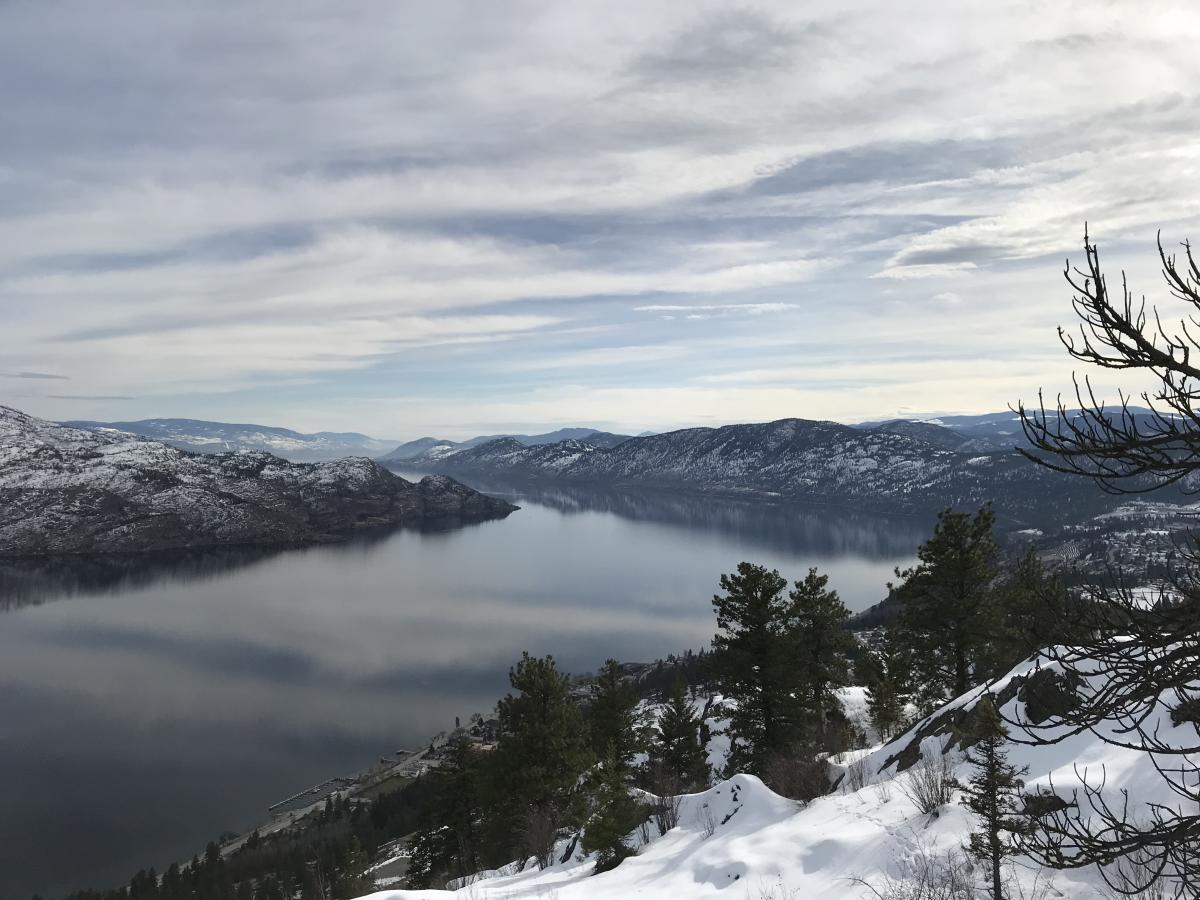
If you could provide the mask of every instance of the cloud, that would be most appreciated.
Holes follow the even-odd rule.
[[[47,394],[48,399],[63,400],[102,401],[127,400],[134,400],[138,398],[128,395],[111,395],[89,394]]]
[[[972,262],[960,262],[956,263],[938,263],[896,266],[890,266],[870,277],[904,280],[910,280],[932,278],[943,278],[970,272],[978,267]]]
[[[802,29],[773,18],[760,10],[730,9],[711,14],[677,32],[663,45],[643,53],[632,62],[629,70],[643,81],[643,87],[660,86],[665,82],[693,90],[697,84],[737,77],[749,77],[765,70],[787,68],[796,61],[808,35],[818,34],[820,30],[815,24]]]
[[[1039,9],[970,2],[758,4],[522,3],[520,11],[449,3],[419,10],[352,0],[328,7],[267,0],[260,23],[248,32],[231,4],[154,7],[118,0],[105,4],[0,4],[0,105],[20,123],[0,152],[0,352],[8,378],[21,377],[33,410],[60,417],[95,417],[85,395],[50,394],[49,372],[90,386],[116,417],[163,414],[264,420],[287,412],[297,423],[415,434],[433,421],[496,421],[514,394],[546,396],[577,368],[605,390],[688,388],[690,417],[720,416],[697,399],[717,383],[695,381],[706,355],[714,374],[786,367],[775,341],[807,353],[813,342],[869,366],[902,334],[916,351],[935,359],[984,319],[995,344],[977,348],[983,358],[1042,366],[1040,353],[1058,352],[1052,329],[1069,315],[1057,272],[1088,220],[1110,263],[1150,289],[1156,228],[1173,240],[1200,233],[1189,191],[1200,153],[1192,124],[1200,113],[1199,22],[1185,3],[1168,3],[1155,18],[1112,4],[1100,19],[1072,2]],[[894,388],[918,408],[958,408],[957,378],[948,368],[941,383],[897,369]],[[395,396],[434,398],[428,406],[397,405],[390,421],[369,412]],[[826,387],[852,406],[853,386]]]
[[[796,304],[788,303],[745,303],[741,304],[706,304],[684,305],[654,304],[635,307],[635,312],[712,312],[739,313],[754,315],[781,312],[796,308]]]
[[[22,371],[24,372],[6,373],[0,373],[0,377],[11,379],[44,380],[71,380],[66,376],[38,372]]]

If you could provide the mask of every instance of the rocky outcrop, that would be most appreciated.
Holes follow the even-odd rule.
[[[442,521],[473,521],[504,516],[516,509],[509,503],[482,495],[444,476],[431,476],[413,484],[366,458],[350,458],[319,464],[292,463],[263,452],[200,455],[127,434],[93,432],[47,422],[0,406],[0,556],[128,552],[233,545],[275,545],[338,541],[365,530]]]

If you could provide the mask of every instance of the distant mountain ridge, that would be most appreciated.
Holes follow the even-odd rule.
[[[856,424],[852,427],[869,430],[886,430],[918,436],[947,448],[968,451],[1004,450],[1029,446],[1019,416],[1010,409],[1002,412],[964,415],[937,415],[869,421]],[[1128,411],[1140,425],[1146,425],[1154,413],[1145,407],[1129,406]],[[1119,405],[1108,409],[1108,415],[1115,416],[1121,412]],[[1066,410],[1069,418],[1081,415],[1079,410]],[[1047,410],[1052,422],[1058,417],[1055,411]]]
[[[122,432],[85,430],[51,423],[0,405],[0,557],[122,552],[246,545],[268,546],[344,540],[356,532],[407,524],[479,520],[504,516],[516,509],[510,504],[481,494],[445,476],[432,476],[412,484],[365,457],[318,463],[294,463],[263,452],[198,454]]]
[[[374,458],[395,445],[396,441],[375,438],[359,433],[320,432],[308,434],[281,427],[175,418],[161,418],[132,421],[106,422],[83,420],[66,421],[64,425],[96,431],[114,431],[159,441],[191,452],[218,453],[241,451],[264,451],[295,462],[318,462],[354,456]]]
[[[440,445],[450,449],[471,447],[502,438],[511,438],[529,446],[586,438],[596,446],[614,446],[630,437],[586,427],[569,427],[542,434],[499,434],[483,435],[460,441],[425,437],[403,443],[355,432],[327,432],[305,433],[282,427],[243,423],[231,423],[181,418],[157,418],[132,421],[69,420],[62,423],[67,426],[101,432],[119,432],[158,441],[192,452],[213,454],[229,452],[262,451],[296,462],[317,462],[352,457],[376,458],[386,462],[409,459]]]
[[[537,435],[511,434],[478,436],[461,442],[427,437],[421,438],[402,444],[380,458],[381,463],[389,463],[416,458],[432,452],[437,456],[478,446],[498,440],[512,440],[524,446],[537,446],[558,443],[567,440],[584,440],[594,446],[611,448],[629,439],[629,435],[617,434],[584,427],[569,427]]]
[[[998,509],[1020,520],[1035,511],[1066,515],[1108,508],[1113,501],[1088,483],[1054,473],[1030,463],[1012,450],[977,450],[976,440],[932,423],[886,423],[873,427],[855,427],[829,421],[786,419],[765,423],[689,429],[629,439],[607,449],[579,439],[530,447],[507,437],[472,447],[450,448],[438,444],[405,462],[412,469],[461,475],[475,474],[617,486],[642,486],[831,502],[899,511],[950,505],[971,506],[994,501]]]

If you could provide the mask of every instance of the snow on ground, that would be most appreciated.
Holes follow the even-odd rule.
[[[922,813],[904,791],[909,775],[896,773],[895,755],[913,742],[915,729],[887,743],[834,760],[840,769],[854,769],[857,780],[847,777],[838,791],[805,805],[777,796],[754,776],[737,775],[703,792],[683,798],[679,826],[660,838],[650,825],[647,840],[635,831],[629,842],[640,851],[614,870],[592,877],[593,862],[577,850],[570,860],[540,872],[532,863],[522,872],[515,866],[479,877],[455,891],[384,891],[371,895],[372,900],[409,900],[555,898],[559,900],[611,900],[633,897],[655,900],[719,897],[752,900],[795,900],[799,898],[867,898],[877,896],[860,878],[877,887],[912,875],[926,858],[960,854],[967,835],[975,826],[972,816],[957,800],[931,816]],[[1082,734],[1048,746],[1009,745],[1011,763],[1029,767],[1026,790],[1049,789],[1066,796],[1079,782],[1077,766],[1095,779],[1104,769],[1107,797],[1127,789],[1134,803],[1175,802],[1144,753],[1111,747],[1092,734]],[[1027,892],[1051,879],[1050,897],[1083,900],[1101,896],[1099,875],[1093,870],[1047,873],[1026,860],[1017,859],[1011,874]],[[988,688],[981,687],[946,705],[931,719],[950,710],[972,708]],[[997,696],[1011,679],[1051,665],[1029,661],[989,688]],[[866,700],[861,690],[848,690],[843,696],[852,719],[860,718]],[[1161,736],[1185,740],[1190,736],[1162,715]],[[971,770],[959,754],[951,750],[956,777],[965,782]],[[928,737],[921,747],[928,755],[942,752],[945,737]],[[1015,698],[1001,707],[1010,719],[1022,711]]]

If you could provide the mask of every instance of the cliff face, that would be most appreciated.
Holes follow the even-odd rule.
[[[58,425],[0,406],[0,556],[141,551],[242,544],[275,544],[337,541],[363,529],[451,520],[475,521],[507,515],[515,506],[480,494],[444,476],[430,476],[415,485],[365,458],[350,458],[318,464],[291,463],[264,452],[201,455],[127,434],[94,432]]]

